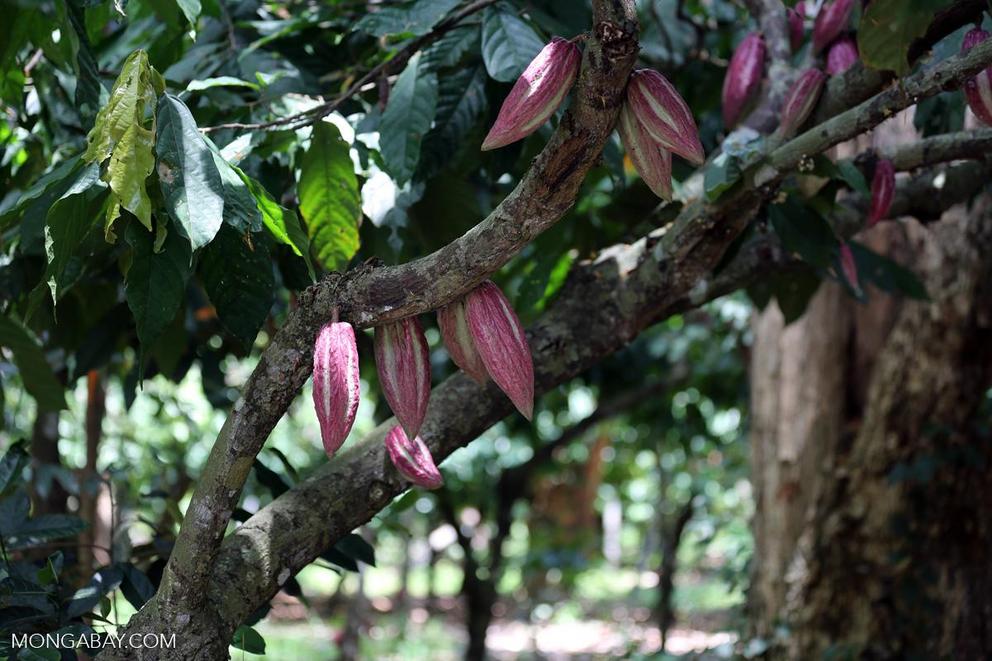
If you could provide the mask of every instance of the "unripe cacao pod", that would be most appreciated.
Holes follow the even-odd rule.
[[[744,109],[760,89],[763,76],[766,51],[765,43],[760,33],[752,32],[746,36],[734,52],[725,75],[722,91],[722,111],[724,123],[728,129],[736,125]]]
[[[416,317],[408,317],[396,322],[376,327],[374,342],[376,365],[383,394],[391,409],[409,437],[414,438],[418,433],[425,417],[430,395],[431,377],[429,348],[421,326]]]
[[[799,49],[802,43],[804,35],[805,3],[799,2],[794,8],[790,8],[787,12],[790,42],[791,49],[795,51]]]
[[[844,73],[858,61],[859,55],[856,43],[851,37],[841,37],[831,44],[827,54],[827,71],[829,75],[834,76]]]
[[[480,148],[485,151],[504,146],[530,135],[549,119],[562,103],[577,77],[581,60],[581,52],[576,45],[564,39],[556,37],[542,49],[517,80],[501,107],[495,122]]]
[[[323,446],[328,457],[332,457],[344,442],[353,426],[360,399],[359,360],[354,330],[350,324],[345,322],[335,322],[324,325],[319,332],[314,346],[313,383],[313,400],[320,427]]]
[[[842,241],[839,248],[840,252],[840,263],[845,278],[854,290],[856,292],[860,294],[862,290],[859,283],[858,273],[855,259],[850,247],[847,243]]]
[[[684,100],[671,83],[661,74],[654,70],[640,69],[632,72],[627,89],[627,101],[633,113],[649,135],[662,147],[689,160],[693,164],[700,165],[704,163],[705,156],[699,137],[699,133],[691,112]]]
[[[817,68],[811,68],[804,71],[793,85],[783,105],[780,131],[784,137],[792,137],[806,120],[816,105],[827,76]]]
[[[964,83],[964,91],[970,108],[977,118],[986,125],[992,126],[992,66],[989,66]],[[965,34],[962,46],[962,53],[966,52],[989,37],[989,33],[977,27]]]
[[[440,308],[437,312],[438,323],[443,341],[453,362],[480,385],[484,385],[488,379],[488,374],[476,347],[470,331],[465,308],[465,299],[460,299]]]
[[[385,440],[385,446],[391,461],[401,475],[412,483],[427,489],[437,489],[444,485],[443,478],[433,459],[429,449],[420,437],[416,435],[411,441],[401,426],[394,426],[387,434]]]
[[[876,164],[871,186],[871,200],[868,218],[868,226],[870,227],[887,217],[892,203],[895,189],[895,170],[892,161],[887,159],[879,159]]]
[[[533,415],[534,381],[532,358],[523,327],[505,296],[497,286],[486,280],[466,296],[466,316],[475,346],[489,375],[523,415],[530,421]]]
[[[631,111],[629,105],[625,103],[622,107],[618,124],[618,128],[622,143],[626,152],[638,173],[651,190],[662,199],[671,201],[673,195],[672,182],[672,160],[671,153],[660,147],[647,133]]]
[[[848,27],[855,0],[831,0],[822,6],[815,19],[813,31],[813,44],[814,52],[820,52],[843,32]]]

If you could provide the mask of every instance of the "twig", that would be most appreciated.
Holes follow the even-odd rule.
[[[223,129],[260,130],[276,129],[281,130],[294,130],[311,124],[334,112],[343,103],[361,91],[366,84],[373,82],[382,75],[387,75],[397,72],[415,53],[436,40],[457,26],[464,19],[495,3],[498,0],[477,0],[441,22],[426,34],[413,40],[398,52],[396,56],[375,66],[351,85],[347,90],[331,100],[302,112],[265,122],[255,123],[243,123],[235,122],[200,128],[202,132],[207,133]]]

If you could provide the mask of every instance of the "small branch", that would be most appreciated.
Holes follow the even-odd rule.
[[[352,84],[347,90],[331,100],[302,112],[266,122],[256,123],[243,123],[235,122],[200,128],[206,133],[224,129],[261,130],[295,130],[314,123],[332,113],[346,101],[360,92],[364,86],[375,81],[382,76],[399,72],[413,55],[459,25],[462,20],[494,4],[498,0],[476,0],[455,14],[441,22],[428,33],[413,40],[405,46],[393,57],[378,64]]]
[[[976,130],[945,134],[924,138],[881,154],[891,160],[897,171],[905,171],[946,162],[965,159],[984,160],[992,153],[992,127]],[[860,162],[866,159],[867,153],[859,156],[854,161]]]
[[[966,80],[987,66],[992,59],[992,38],[978,45],[965,54],[951,57],[930,69],[919,72],[856,106],[810,129],[774,151],[768,159],[772,167],[778,170],[795,168],[803,159],[819,153],[829,147],[860,134],[902,110],[942,91],[956,89]]]

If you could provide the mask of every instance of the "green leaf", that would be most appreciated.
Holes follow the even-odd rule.
[[[57,302],[66,283],[64,277],[67,264],[92,226],[95,218],[92,212],[92,207],[95,200],[103,196],[106,186],[99,179],[100,174],[99,167],[95,164],[89,164],[80,172],[72,186],[50,207],[46,220],[45,233],[45,244],[48,263],[43,281],[49,285],[52,296],[53,303]]]
[[[123,575],[123,580],[121,584],[121,590],[128,602],[136,609],[140,609],[155,593],[155,587],[144,573],[134,565],[129,563],[118,563]]]
[[[369,13],[355,24],[355,30],[362,31],[377,37],[399,34],[407,34],[418,36],[426,34],[452,9],[459,4],[459,0],[417,0],[416,2],[406,3],[396,6],[383,6],[377,11]]]
[[[88,162],[101,163],[110,156],[129,128],[133,125],[144,121],[145,113],[155,108],[156,91],[147,55],[143,50],[136,50],[123,63],[121,72],[114,84],[107,104],[98,113],[94,126],[88,134],[88,147],[82,158]]]
[[[261,655],[265,653],[265,642],[262,636],[254,629],[248,626],[242,625],[235,632],[232,639],[231,646],[235,648],[249,653]]]
[[[344,270],[359,248],[358,228],[361,217],[361,200],[348,145],[342,138],[337,127],[330,122],[318,122],[314,127],[310,145],[302,158],[298,191],[300,210],[306,223],[310,240],[319,263],[331,271]]]
[[[44,410],[60,410],[66,407],[63,387],[56,378],[39,344],[28,330],[18,320],[5,316],[0,316],[0,345],[8,348],[13,355],[13,359],[25,388],[37,402],[39,407]]]
[[[0,462],[0,498],[5,497],[20,484],[21,476],[30,459],[26,449],[27,445],[26,441],[21,440],[14,443],[4,454]]]
[[[906,58],[910,44],[925,33],[936,12],[949,4],[951,0],[872,0],[862,15],[858,33],[858,47],[862,61],[869,67],[882,70],[892,70],[898,75],[902,75],[909,71],[910,64]]]
[[[448,32],[427,49],[424,56],[424,63],[427,68],[435,71],[442,68],[455,67],[466,53],[477,51],[480,37],[480,28],[476,25],[463,25]],[[442,86],[445,77],[441,77]]]
[[[145,181],[154,168],[153,144],[154,136],[153,132],[135,123],[126,130],[113,152],[105,177],[117,199],[117,204],[135,215],[147,229],[152,230],[151,215],[151,203],[146,187]],[[119,214],[119,207],[106,220],[108,233]]]
[[[309,242],[303,229],[294,213],[280,206],[261,184],[248,176],[239,168],[231,166],[244,182],[255,201],[262,218],[262,222],[276,240],[289,246],[295,254],[302,257],[306,263],[311,278],[315,277],[309,251]]]
[[[854,256],[859,275],[863,282],[870,283],[879,289],[891,293],[900,293],[917,300],[930,300],[925,286],[916,274],[894,261],[871,250],[859,243],[851,241],[849,245]]]
[[[66,617],[75,618],[88,613],[99,604],[103,596],[109,593],[118,587],[124,579],[123,573],[119,565],[114,565],[104,568],[95,573],[89,583],[75,592],[65,605]]]
[[[713,202],[740,180],[741,172],[739,160],[726,153],[721,153],[706,168],[704,174],[704,188],[707,201]]]
[[[134,317],[138,336],[143,351],[151,347],[167,325],[171,323],[184,299],[186,286],[190,273],[191,251],[187,240],[174,231],[169,231],[162,249],[159,253],[154,252],[153,236],[132,222],[128,226],[124,238],[132,250],[131,264],[125,278],[125,293],[128,305]]]
[[[216,87],[243,87],[258,91],[261,87],[256,83],[230,76],[220,76],[197,80],[193,80],[187,85],[186,90],[188,92],[200,91]]]
[[[109,157],[110,163],[103,177],[113,191],[114,203],[109,207],[106,221],[106,233],[109,241],[113,236],[112,228],[122,207],[133,213],[150,231],[151,227],[151,204],[146,188],[145,180],[152,172],[154,165],[153,147],[154,129],[145,128],[146,114],[151,114],[153,128],[156,94],[165,87],[161,77],[149,64],[147,54],[139,49],[130,55],[124,63],[106,104],[98,113],[94,126],[88,134],[88,147],[82,158],[87,162],[100,164]]]
[[[489,75],[496,80],[503,82],[510,82],[518,78],[526,67],[544,46],[543,41],[528,24],[513,13],[499,8],[491,8],[486,11],[482,32],[482,55]]]
[[[420,54],[418,52],[409,62],[392,89],[380,126],[380,148],[387,170],[400,185],[409,180],[415,171],[419,158],[422,138],[429,130],[435,116],[438,92],[436,74],[423,72],[419,67]]]
[[[798,254],[807,262],[816,267],[825,269],[830,266],[837,249],[838,241],[833,231],[821,215],[808,206],[803,205],[790,197],[784,203],[769,205],[768,214],[772,225],[787,251]]]
[[[439,83],[437,110],[433,127],[424,139],[421,158],[421,172],[429,176],[443,169],[457,152],[486,108],[487,104],[485,88],[487,78],[484,66],[478,65],[457,70],[440,78]]]
[[[15,550],[31,547],[48,541],[76,536],[87,527],[85,522],[74,516],[59,514],[50,514],[31,518],[14,526],[4,525],[3,533],[8,550]]]
[[[210,243],[223,221],[224,201],[224,186],[212,153],[198,130],[195,121],[186,105],[175,96],[165,94],[159,100],[157,138],[155,148],[158,160],[157,173],[169,214],[177,223],[181,233],[188,238],[193,250]]]
[[[837,169],[839,177],[849,185],[851,189],[861,194],[866,197],[870,197],[870,189],[861,171],[851,162],[846,160],[837,163]]]
[[[366,540],[359,535],[354,533],[350,533],[339,541],[334,548],[340,552],[355,560],[357,560],[374,567],[376,566],[375,555],[375,549]]]
[[[201,12],[201,4],[200,0],[176,0],[179,7],[190,24],[195,28],[197,21],[197,19]]]
[[[210,300],[216,310],[219,321],[247,349],[251,347],[272,306],[275,285],[267,238],[264,234],[249,235],[251,239],[246,240],[231,226],[225,224],[211,243],[203,250],[198,266],[198,273]]]
[[[214,152],[214,161],[223,184],[224,192],[224,221],[242,233],[262,231],[262,216],[258,205],[249,188],[234,167],[230,164],[218,153]]]
[[[965,108],[965,97],[962,93],[952,92],[954,93],[941,94],[922,100],[916,107],[914,113],[914,125],[924,137],[960,131],[964,128]]]

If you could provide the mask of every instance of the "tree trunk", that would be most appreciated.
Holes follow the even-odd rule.
[[[665,649],[668,632],[674,623],[675,615],[673,600],[674,590],[674,579],[678,566],[678,560],[677,555],[685,529],[692,517],[694,510],[695,493],[690,493],[689,497],[667,529],[662,531],[661,551],[662,555],[661,563],[658,572],[658,602],[656,606],[656,617],[661,637],[661,652]]]
[[[756,558],[750,601],[757,634],[767,636],[781,623],[789,633],[772,651],[775,656],[790,658],[992,658],[992,569],[986,553],[992,546],[992,528],[986,514],[992,504],[992,460],[988,439],[972,427],[992,372],[992,223],[988,200],[982,199],[969,213],[958,209],[927,230],[911,223],[888,226],[908,228],[902,247],[914,255],[911,266],[925,280],[931,301],[894,304],[882,294],[852,315],[853,304],[832,287],[822,287],[802,320],[785,329],[770,310],[757,319],[752,375]]]

